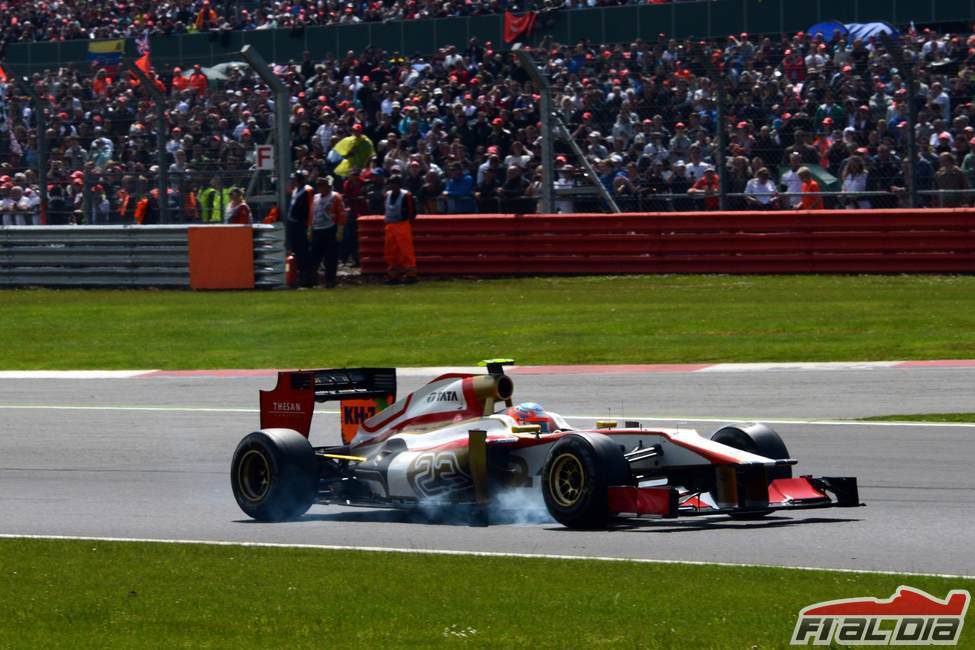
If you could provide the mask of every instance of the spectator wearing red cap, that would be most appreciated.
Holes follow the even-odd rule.
[[[190,75],[188,81],[188,87],[195,91],[197,95],[202,96],[206,93],[208,86],[208,81],[206,76],[203,72],[201,66],[197,64]]]
[[[709,165],[704,171],[701,177],[695,180],[687,192],[690,196],[703,199],[703,209],[710,210],[718,210],[720,206],[719,196],[720,186],[720,181],[716,170]]]
[[[190,87],[190,83],[189,78],[183,75],[181,67],[173,67],[173,71],[171,81],[171,89],[174,94],[179,94],[186,90]]]

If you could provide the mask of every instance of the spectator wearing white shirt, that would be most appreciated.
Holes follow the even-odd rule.
[[[780,183],[787,193],[792,194],[792,196],[787,197],[785,202],[787,207],[796,208],[801,204],[802,199],[801,195],[803,182],[799,176],[798,172],[802,165],[801,153],[796,152],[792,152],[789,158],[789,163],[790,169],[781,176]]]
[[[851,194],[866,191],[868,179],[868,175],[863,160],[860,156],[854,155],[849,158],[842,173],[842,192]],[[871,205],[870,201],[864,197],[859,197],[855,196],[844,197],[843,202],[846,208],[851,209],[869,209]]]
[[[947,122],[951,121],[950,99],[947,93],[944,92],[941,82],[934,82],[931,86],[929,96],[930,103],[936,105],[940,111],[942,118]]]
[[[776,207],[778,200],[778,192],[775,183],[772,181],[770,172],[766,167],[762,167],[756,172],[756,176],[748,181],[745,191],[746,197],[744,198],[749,209],[769,210]]]
[[[693,182],[703,177],[705,172],[709,169],[713,169],[713,167],[702,160],[700,148],[698,144],[693,144],[689,150],[689,160],[686,164],[687,177]]]

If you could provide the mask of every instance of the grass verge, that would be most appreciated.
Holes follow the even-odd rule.
[[[509,356],[524,364],[567,363],[646,363],[975,358],[975,276],[645,276],[425,282],[413,287],[357,286],[328,291],[241,292],[28,290],[0,291],[0,328],[9,344],[0,351],[1,369],[150,368],[173,369],[386,365],[409,366],[469,364],[485,357]]]
[[[0,541],[0,647],[144,647],[368,647],[453,645],[458,643],[497,647],[580,647],[743,648],[787,646],[799,609],[820,600],[861,596],[889,597],[900,584],[910,584],[942,598],[952,588],[975,590],[975,580],[776,569],[430,555],[197,545],[8,539]],[[975,630],[965,629],[961,641],[971,638]]]
[[[860,421],[919,422],[950,423],[975,423],[975,413],[934,413],[930,414],[917,414],[874,416],[859,419]]]

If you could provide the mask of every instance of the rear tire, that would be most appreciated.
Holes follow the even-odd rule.
[[[243,512],[256,520],[272,522],[293,519],[305,514],[317,495],[319,479],[318,462],[312,447],[307,439],[295,431],[286,429],[272,429],[252,433],[244,437],[238,445],[233,457],[231,472],[232,489],[236,500]]]
[[[609,520],[608,491],[609,486],[628,485],[632,483],[632,476],[622,451],[609,437],[599,434],[576,434],[565,435],[552,447],[542,472],[542,492],[548,510],[554,519],[568,528],[581,529],[592,529],[605,528]]]
[[[712,434],[711,440],[744,451],[756,454],[771,459],[786,459],[791,457],[781,437],[775,431],[766,425],[759,423],[755,423],[739,427],[735,426],[726,426]],[[792,465],[786,465],[767,469],[767,475],[770,482],[776,479],[792,477]],[[747,513],[731,514],[731,518],[741,520],[753,520],[760,519],[771,513],[771,509]]]

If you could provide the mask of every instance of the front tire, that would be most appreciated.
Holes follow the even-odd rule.
[[[712,434],[711,440],[729,446],[733,448],[776,460],[790,458],[789,452],[781,438],[775,431],[766,425],[758,423],[742,426],[725,426]],[[769,480],[792,477],[792,465],[787,465],[773,467],[767,470]]]
[[[628,485],[632,483],[632,476],[622,451],[609,437],[599,434],[570,434],[563,437],[552,447],[542,473],[542,490],[547,509],[554,519],[569,528],[584,529],[605,528],[609,520],[608,491],[609,486]]]
[[[269,522],[295,519],[306,512],[316,498],[319,479],[317,460],[313,449],[308,440],[297,432],[287,429],[270,429],[249,434],[242,439],[234,453],[231,470],[231,484],[236,501],[244,513],[256,520]]]
[[[756,454],[771,459],[783,459],[790,458],[789,452],[781,438],[775,431],[766,425],[755,423],[741,427],[733,426],[723,427],[712,434],[711,440],[744,451]],[[776,479],[792,477],[792,465],[786,465],[766,469],[769,482]],[[771,513],[771,509],[752,512],[730,514],[731,518],[741,520],[753,520],[760,519]]]

